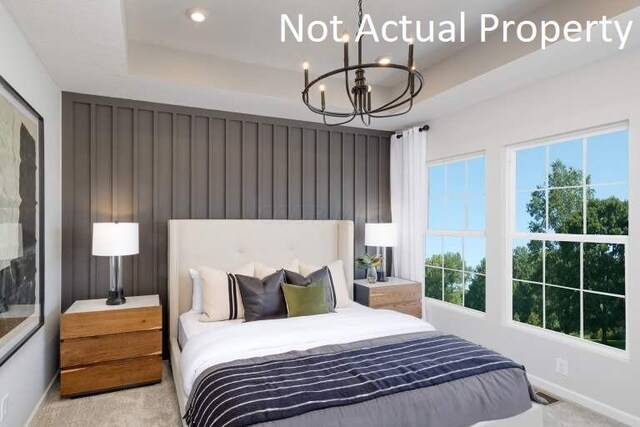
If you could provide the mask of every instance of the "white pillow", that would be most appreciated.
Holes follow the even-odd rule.
[[[191,269],[189,271],[192,281],[192,307],[191,311],[196,314],[202,314],[202,285],[200,275],[198,271],[199,270]]]
[[[230,274],[218,269],[206,267],[199,267],[198,271],[201,279],[202,287],[202,314],[199,321],[207,322],[238,319],[244,318],[244,310],[240,293],[235,275],[254,276],[255,263],[249,263],[233,270]]]
[[[262,263],[256,262],[255,265],[255,277],[261,279],[278,271],[278,269],[266,265]],[[299,262],[296,258],[295,260],[293,260],[287,265],[281,268],[292,272],[299,273]]]
[[[334,287],[336,299],[336,308],[344,308],[352,305],[352,301],[349,296],[348,286],[344,272],[343,260],[337,260],[327,265],[330,272]],[[301,262],[299,264],[299,275],[307,276],[313,272],[318,270],[322,267],[310,264],[305,264]]]

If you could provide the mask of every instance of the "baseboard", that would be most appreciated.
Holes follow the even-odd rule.
[[[57,370],[54,375],[37,404],[31,413],[24,427],[30,427],[34,421],[44,402],[49,392],[53,385],[56,381],[59,375],[59,370]]]
[[[538,387],[558,397],[572,402],[630,426],[640,427],[640,418],[631,414],[625,412],[591,398],[530,374],[526,374],[534,387]]]

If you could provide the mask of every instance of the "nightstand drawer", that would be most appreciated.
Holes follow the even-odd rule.
[[[377,283],[369,283],[365,280],[358,280],[354,282],[354,297],[355,301],[366,306],[377,309],[387,309],[396,311],[405,314],[417,317],[422,319],[422,287],[421,283],[394,277],[390,277],[387,282]]]
[[[84,365],[88,365],[105,362],[144,356],[162,355],[162,330],[152,330],[110,335],[105,335],[90,337],[64,340],[60,343],[61,367],[65,368]]]
[[[408,284],[410,285],[402,285],[374,288],[370,290],[369,299],[370,307],[374,308],[386,305],[407,302],[415,302],[421,300],[421,285]]]
[[[160,330],[162,327],[162,310],[160,306],[149,307],[126,309],[120,310],[116,313],[112,311],[66,313],[61,317],[60,336],[61,340],[100,335],[107,335],[137,331]]]
[[[380,309],[387,309],[392,310],[420,318],[422,318],[422,303],[412,302],[407,302],[403,303],[392,304],[374,307]]]
[[[62,396],[76,395],[99,391],[105,391],[125,387],[131,385],[141,385],[161,381],[163,368],[161,355],[145,357],[105,363],[98,365],[62,370],[60,378],[60,392]]]

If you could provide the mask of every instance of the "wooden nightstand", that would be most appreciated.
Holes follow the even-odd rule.
[[[62,314],[60,328],[60,392],[61,396],[72,396],[158,382],[162,380],[163,367],[162,360],[162,311],[158,295],[128,297],[125,304],[117,306],[107,306],[104,299],[77,301]]]
[[[420,318],[422,318],[422,287],[421,283],[394,277],[389,277],[387,282],[379,282],[371,284],[364,280],[356,280],[354,283],[354,293],[355,301],[363,305],[373,308],[380,308],[393,310]]]

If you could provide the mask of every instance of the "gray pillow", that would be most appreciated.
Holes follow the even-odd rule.
[[[325,266],[318,270],[311,273],[305,277],[297,273],[285,270],[285,277],[286,283],[301,286],[307,286],[315,282],[322,282],[324,286],[324,291],[326,299],[327,308],[329,312],[335,312],[336,300],[332,278],[329,269]]]
[[[244,308],[244,312],[245,321],[249,322],[252,321],[287,317],[287,309],[282,287],[285,277],[284,270],[280,270],[262,279],[241,275],[236,275],[237,280]]]

